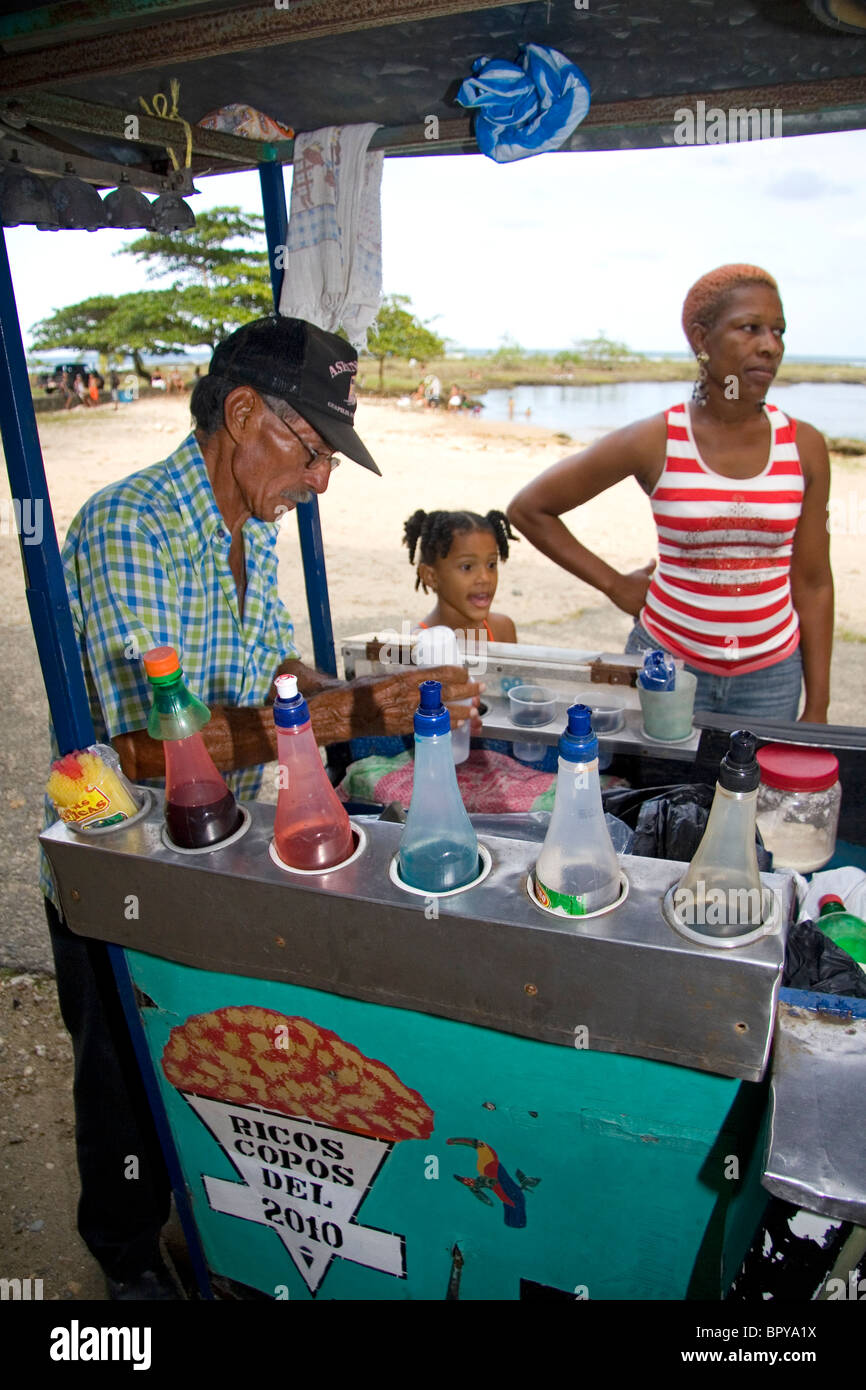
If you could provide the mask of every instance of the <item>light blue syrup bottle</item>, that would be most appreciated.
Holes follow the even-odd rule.
[[[428,893],[445,892],[465,885],[478,876],[479,859],[477,838],[462,801],[457,781],[452,751],[449,713],[441,699],[441,684],[436,681],[425,681],[419,686],[420,704],[414,718],[415,748],[413,792],[399,853],[399,873],[407,884]]]

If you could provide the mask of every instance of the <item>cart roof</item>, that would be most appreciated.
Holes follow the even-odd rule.
[[[178,123],[144,117],[138,98],[168,91],[170,78],[180,79],[179,113],[192,122],[229,103],[246,103],[301,131],[332,124],[376,121],[384,127],[374,141],[395,153],[438,154],[475,151],[467,113],[452,103],[455,89],[481,54],[514,58],[521,43],[534,42],[557,48],[579,64],[590,82],[593,105],[565,149],[612,149],[674,144],[675,111],[704,99],[708,106],[782,109],[785,135],[866,128],[866,36],[826,27],[803,0],[587,0],[544,0],[515,6],[487,0],[261,0],[55,0],[0,17],[0,118],[22,134],[63,152],[165,172],[165,139],[178,146]],[[193,129],[193,173],[220,172],[291,158],[291,144],[274,145]],[[139,115],[141,140],[124,139],[124,117]],[[439,140],[425,139],[425,118],[439,118]],[[814,0],[814,7],[833,8],[834,0]]]

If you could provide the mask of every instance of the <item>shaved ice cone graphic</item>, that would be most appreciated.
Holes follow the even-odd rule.
[[[271,1227],[281,1240],[311,1293],[316,1294],[334,1256],[405,1278],[404,1237],[357,1224],[356,1213],[396,1141],[429,1137],[434,1116],[420,1095],[406,1086],[386,1064],[368,1057],[334,1033],[306,1019],[255,1006],[231,1006],[193,1017],[172,1030],[162,1056],[162,1069],[213,1136],[243,1181],[201,1176],[212,1210]]]

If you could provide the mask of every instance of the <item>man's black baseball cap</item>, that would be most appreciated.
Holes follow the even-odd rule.
[[[304,320],[273,314],[245,324],[215,347],[208,374],[286,401],[333,448],[379,475],[379,468],[353,428],[355,409],[354,379],[357,372],[357,352],[344,338],[323,330]]]

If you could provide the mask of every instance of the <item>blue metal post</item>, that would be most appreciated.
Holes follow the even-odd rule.
[[[18,529],[28,605],[52,718],[61,754],[94,742],[94,732],[64,580],[36,424],[5,239],[0,228],[0,423],[13,502],[13,513]]]
[[[315,663],[318,669],[336,676],[337,670],[321,528],[317,496],[311,502],[297,505],[297,515],[309,615],[311,624]],[[277,264],[278,250],[286,245],[288,219],[282,164],[259,164],[259,172],[275,309],[278,307],[283,271]]]

